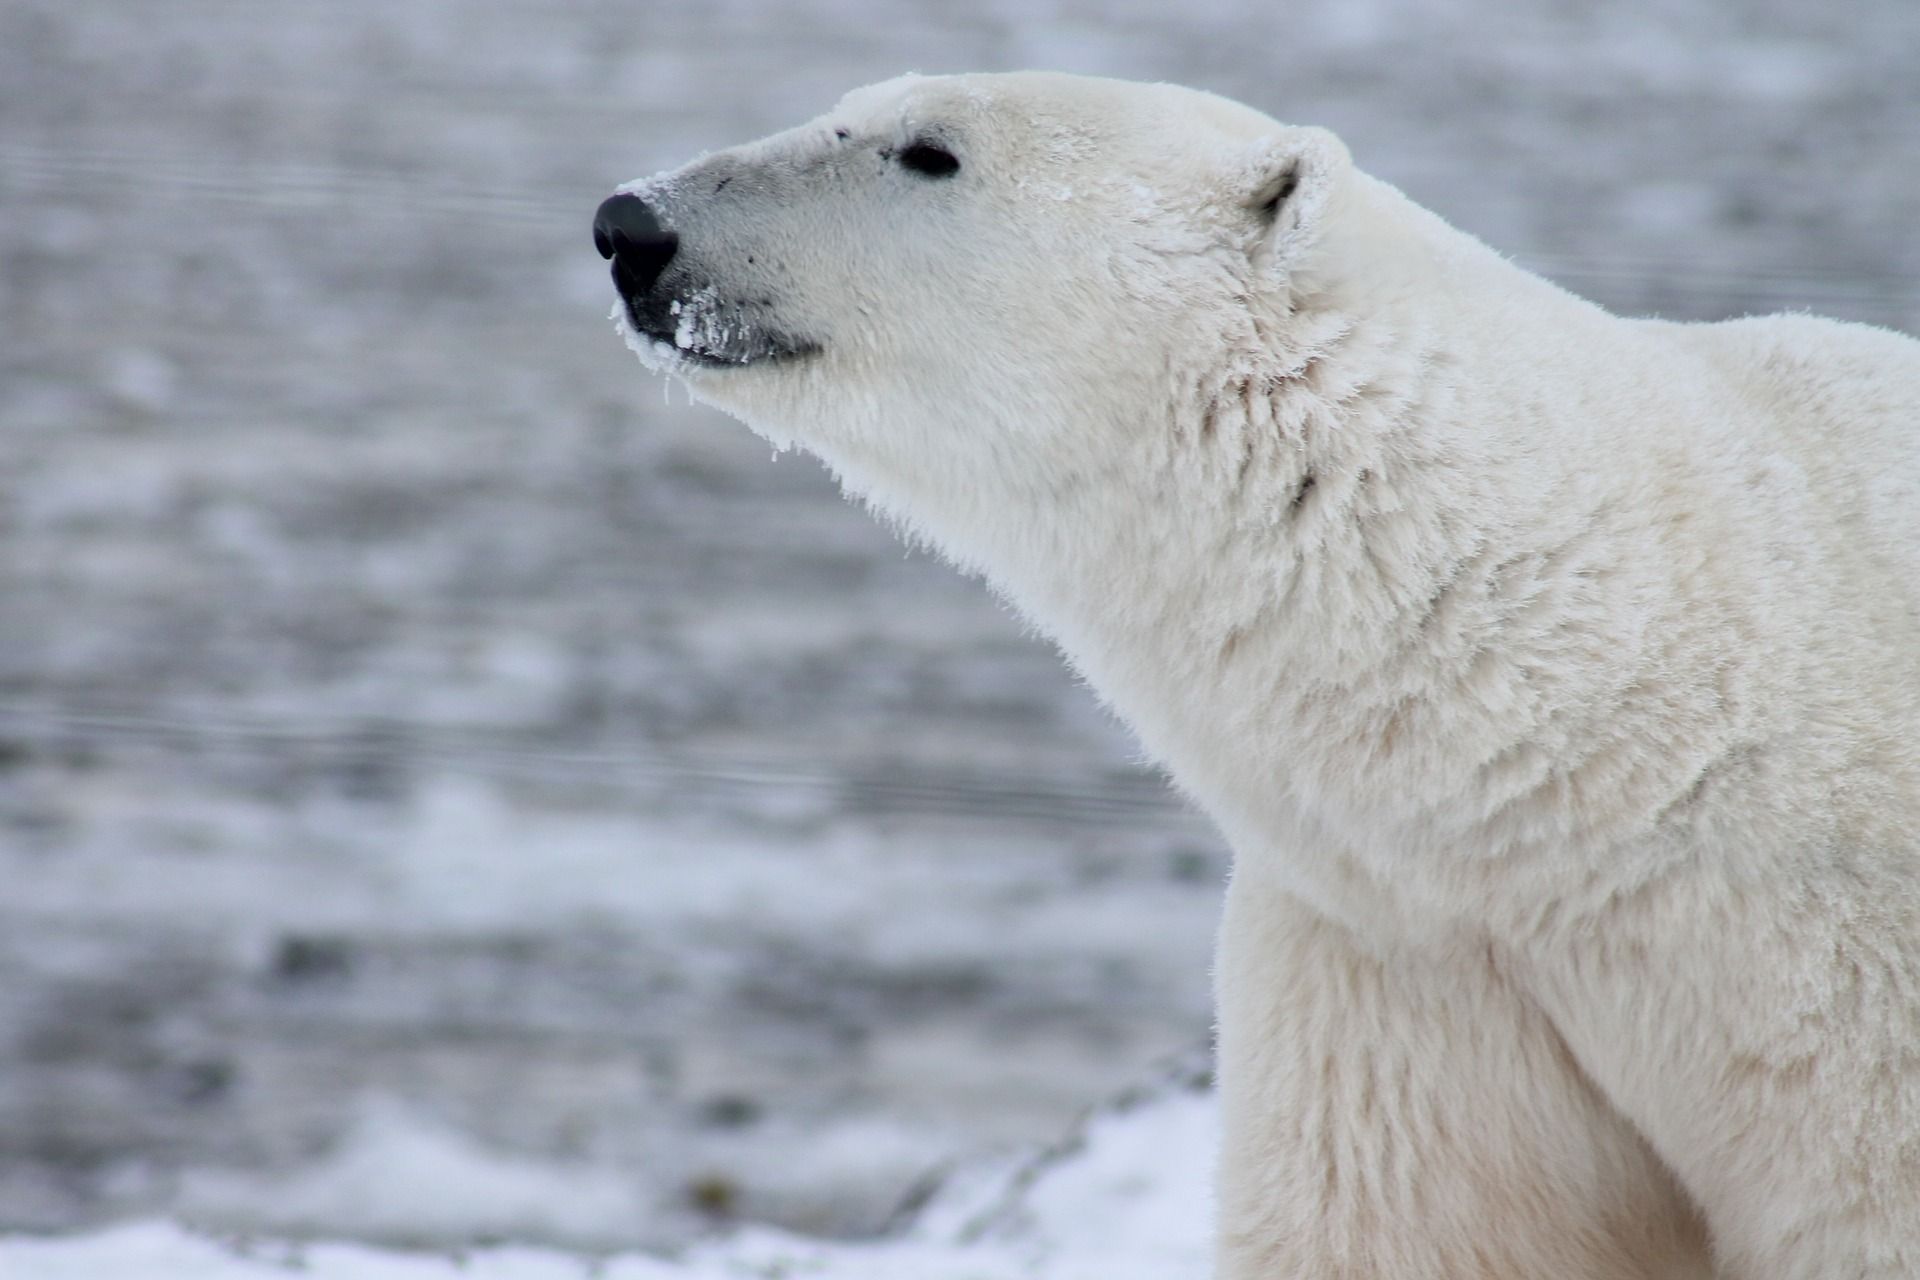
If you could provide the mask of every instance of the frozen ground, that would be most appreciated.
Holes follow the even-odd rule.
[[[759,1228],[701,1246],[672,1261],[628,1253],[591,1257],[523,1247],[406,1255],[343,1243],[302,1244],[193,1234],[167,1222],[145,1221],[80,1237],[0,1239],[0,1273],[55,1280],[276,1280],[294,1272],[311,1280],[774,1280],[812,1276],[832,1280],[1202,1280],[1209,1255],[1207,1183],[1214,1127],[1211,1098],[1188,1082],[1169,1082],[1147,1096],[1093,1118],[1056,1148],[1016,1165],[964,1170],[902,1230],[881,1241],[835,1243]],[[410,1201],[430,1215],[445,1189]]]
[[[1039,65],[1197,83],[1342,132],[1365,165],[1530,264],[1614,306],[1693,319],[1794,306],[1914,329],[1920,321],[1919,9],[1907,1],[1633,4],[1308,0],[1298,4],[718,3],[171,0],[9,0],[0,7],[0,1111],[0,1230],[68,1230],[166,1214],[216,1233],[315,1235],[420,1247],[508,1239],[598,1251],[673,1244],[740,1222],[843,1235],[879,1229],[952,1163],[1051,1140],[1077,1112],[1206,1037],[1206,959],[1224,856],[1047,652],[973,584],[899,548],[818,474],[643,377],[605,322],[609,290],[584,228],[613,183],[814,114],[849,86],[900,71]],[[472,1193],[419,1204],[418,1170]]]

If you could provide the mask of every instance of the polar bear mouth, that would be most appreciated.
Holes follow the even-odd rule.
[[[819,353],[819,343],[796,339],[759,321],[748,310],[720,302],[710,290],[700,290],[685,298],[665,300],[637,299],[625,294],[613,313],[632,348],[644,357],[664,366],[724,369],[788,362]]]
[[[636,327],[635,332],[647,342],[657,356],[679,363],[714,368],[737,368],[745,366],[788,362],[818,353],[817,344],[797,343],[773,336],[748,333],[734,335],[722,330],[716,340],[690,336],[683,326],[670,331]]]

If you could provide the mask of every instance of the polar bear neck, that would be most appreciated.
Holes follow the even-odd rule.
[[[1247,319],[1256,355],[1194,374],[1141,431],[1136,454],[1034,511],[958,540],[960,558],[985,569],[1219,821],[1241,854],[1289,829],[1292,841],[1407,852],[1409,844],[1477,848],[1565,842],[1573,832],[1528,810],[1526,798],[1569,781],[1540,774],[1534,760],[1595,761],[1590,786],[1640,788],[1613,808],[1630,827],[1668,801],[1712,743],[1677,743],[1674,758],[1631,761],[1632,778],[1604,776],[1609,737],[1593,727],[1621,710],[1623,693],[1661,662],[1650,585],[1660,550],[1638,531],[1609,524],[1619,494],[1605,488],[1595,451],[1629,444],[1632,432],[1602,441],[1560,425],[1543,365],[1594,364],[1577,385],[1607,386],[1609,371],[1649,358],[1629,326],[1509,264],[1388,188],[1356,174],[1341,224],[1282,304]],[[1581,838],[1612,841],[1623,832],[1589,822]],[[1564,639],[1572,625],[1584,628],[1578,653]]]

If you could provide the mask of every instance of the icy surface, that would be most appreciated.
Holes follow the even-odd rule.
[[[588,225],[615,184],[816,114],[851,86],[901,72],[1042,66],[1195,83],[1342,132],[1362,164],[1506,251],[1614,307],[1699,318],[1794,306],[1912,328],[1920,318],[1920,100],[1911,83],[1920,9],[1909,0],[1502,4],[1427,0],[949,5],[923,0],[647,5],[628,0],[347,0],[308,6],[193,0],[10,0],[0,7],[0,985],[0,1230],[71,1230],[169,1214],[212,1232],[296,1232],[432,1248],[507,1237],[587,1250],[673,1245],[748,1222],[819,1234],[877,1231],[952,1161],[1048,1142],[1083,1108],[1207,1035],[1207,960],[1225,854],[1047,651],[974,584],[898,546],[803,459],[786,457],[637,368],[606,324],[611,291]],[[471,1193],[411,1211],[415,1166]]]
[[[85,1236],[48,1240],[0,1239],[0,1275],[19,1274],[41,1280],[269,1280],[294,1272],[314,1280],[426,1280],[433,1277],[526,1280],[617,1278],[628,1280],[734,1280],[816,1276],[824,1280],[1018,1280],[1200,1280],[1207,1274],[1210,1166],[1215,1124],[1211,1097],[1184,1082],[1093,1117],[1058,1148],[1002,1170],[963,1169],[908,1228],[875,1241],[835,1244],[760,1227],[702,1244],[675,1261],[616,1254],[584,1258],[548,1250],[482,1248],[458,1256],[406,1255],[335,1243],[310,1243],[198,1236],[164,1221],[147,1221]],[[372,1139],[413,1192],[388,1205],[388,1211],[427,1223],[469,1197],[497,1197],[504,1188],[449,1169],[437,1152],[406,1135]]]

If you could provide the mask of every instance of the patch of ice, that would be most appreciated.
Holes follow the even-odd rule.
[[[157,352],[143,348],[132,347],[115,350],[107,355],[100,376],[101,385],[123,406],[151,413],[161,412],[174,403],[179,371],[171,360]]]
[[[716,1280],[816,1277],[820,1280],[1196,1280],[1208,1274],[1210,1209],[1208,1191],[1216,1125],[1212,1096],[1180,1083],[1143,1101],[1100,1113],[1059,1147],[1023,1165],[963,1172],[899,1237],[869,1242],[827,1242],[764,1229],[748,1229],[669,1261],[632,1254],[590,1257],[543,1249],[489,1248],[452,1257],[404,1253],[340,1243],[227,1242],[196,1234],[176,1224],[149,1221],[67,1239],[0,1238],[0,1275],[49,1280],[282,1280],[294,1273],[308,1280]],[[376,1112],[327,1169],[292,1184],[221,1187],[221,1194],[296,1231],[300,1207],[351,1196],[389,1238],[455,1213],[502,1212],[546,1229],[558,1214],[613,1225],[629,1210],[613,1183],[552,1168],[506,1163],[411,1117]]]
[[[562,1164],[505,1155],[485,1148],[467,1136],[387,1100],[370,1101],[344,1140],[325,1158],[285,1178],[265,1178],[256,1173],[189,1172],[176,1205],[185,1219],[218,1228],[245,1224],[247,1229],[305,1235],[321,1224],[365,1238],[404,1244],[444,1238],[555,1239],[611,1248],[632,1238],[632,1225],[644,1210],[637,1186],[619,1174],[573,1162]]]
[[[0,1276],[25,1280],[291,1280],[541,1280],[702,1280],[698,1274],[656,1259],[630,1255],[598,1264],[593,1260],[552,1251],[517,1248],[491,1249],[458,1256],[412,1254],[348,1243],[298,1244],[225,1240],[198,1234],[169,1222],[147,1220],[80,1237],[0,1239]]]

